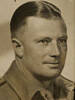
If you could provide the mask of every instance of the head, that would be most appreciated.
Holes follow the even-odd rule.
[[[54,5],[48,2],[44,1],[31,1],[33,2],[29,2],[22,5],[15,11],[12,17],[10,25],[12,42],[14,46],[15,53],[17,58],[19,58],[22,62],[24,66],[25,69],[26,67],[28,71],[34,75],[40,76],[43,77],[50,78],[57,77],[61,73],[65,63],[66,54],[67,50],[67,30],[66,25],[61,15],[61,11]]]

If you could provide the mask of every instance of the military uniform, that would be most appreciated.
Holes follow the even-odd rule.
[[[8,71],[0,81],[0,100],[32,100],[33,95],[37,92],[35,91],[41,90],[43,88],[42,85],[38,84],[40,83],[37,84],[37,80],[36,82],[31,76],[27,75],[27,72],[26,74],[25,72],[26,76],[23,76],[22,72],[19,70],[15,63],[14,62]],[[74,88],[75,84],[69,80],[68,80],[62,76],[60,76],[54,80],[53,79],[51,83],[50,81],[50,84],[45,88],[49,90],[48,91],[53,94],[54,98],[53,100],[74,100]]]

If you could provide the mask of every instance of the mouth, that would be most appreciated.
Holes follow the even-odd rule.
[[[43,62],[43,64],[51,65],[50,66],[50,68],[53,69],[58,69],[59,67],[59,62]]]
[[[59,62],[49,62],[45,61],[45,62],[42,63],[44,64],[59,64]]]

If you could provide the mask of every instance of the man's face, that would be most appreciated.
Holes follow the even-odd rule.
[[[25,27],[25,33],[23,37],[24,54],[23,61],[23,62],[25,66],[31,73],[45,77],[52,77],[50,78],[58,76],[62,70],[65,62],[66,53],[67,49],[67,36],[65,28],[63,22],[59,20],[51,20],[42,18],[34,17],[29,17],[27,20],[27,25]]]

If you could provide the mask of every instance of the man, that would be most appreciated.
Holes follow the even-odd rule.
[[[60,75],[64,66],[65,62],[66,55],[67,49],[67,30],[66,25],[61,15],[61,11],[54,5],[48,2],[44,1],[31,1],[33,2],[29,2],[22,5],[15,11],[12,17],[10,25],[11,35],[13,46],[15,52],[15,56],[16,60],[12,63],[12,65],[8,71],[1,80],[0,91],[0,100],[73,100],[74,96],[74,83],[68,80],[62,76]]]

